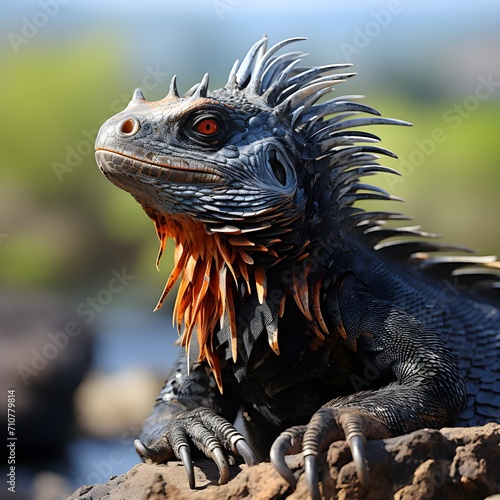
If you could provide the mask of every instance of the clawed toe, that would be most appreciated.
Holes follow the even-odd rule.
[[[270,456],[271,462],[280,475],[288,482],[294,490],[296,486],[296,479],[293,473],[287,465],[285,461],[285,456],[291,454],[300,453],[302,446],[302,438],[306,427],[293,427],[282,433],[274,442],[270,451]]]
[[[319,500],[320,496],[319,483],[319,457],[328,447],[333,442],[342,439],[346,439],[349,445],[360,483],[367,488],[369,484],[369,477],[365,449],[365,442],[367,438],[381,438],[388,437],[388,431],[382,422],[376,418],[354,408],[336,409],[324,407],[315,413],[307,426],[298,426],[288,429],[279,436],[272,446],[270,454],[272,464],[284,479],[295,489],[296,483],[296,478],[285,462],[285,455],[298,453],[302,451],[304,455],[305,477],[309,492],[313,500]]]
[[[191,457],[191,454],[188,446],[181,446],[178,451],[178,453],[186,471],[188,479],[189,487],[194,490],[195,487],[195,479],[194,470]]]
[[[160,463],[166,461],[174,456],[173,450],[166,439],[162,438],[158,442],[151,446],[147,446],[139,439],[134,440],[134,446],[137,452],[143,461],[150,460],[155,463]]]
[[[154,455],[150,449],[139,439],[135,439],[134,442],[134,447],[136,451],[143,460],[148,459],[152,459]]]
[[[148,446],[138,438],[134,443],[135,448],[142,459],[158,463],[174,458],[181,460],[186,470],[190,488],[195,489],[195,480],[194,469],[191,456],[190,445],[193,444],[209,458],[215,462],[219,471],[219,484],[225,484],[229,481],[230,475],[229,464],[224,452],[224,448],[242,457],[246,464],[250,466],[258,463],[256,456],[241,434],[227,421],[208,408],[198,408],[179,415],[170,423],[163,437],[153,444]]]

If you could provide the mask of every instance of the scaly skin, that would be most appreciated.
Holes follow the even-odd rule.
[[[348,439],[362,484],[370,481],[364,450],[366,440],[400,435],[420,428],[482,423],[499,418],[500,399],[498,351],[500,340],[500,313],[495,292],[500,264],[493,258],[467,257],[433,257],[432,251],[457,250],[428,240],[434,236],[412,227],[387,228],[386,221],[405,218],[393,212],[366,212],[355,206],[362,199],[395,199],[383,190],[362,183],[359,178],[379,172],[395,172],[376,163],[379,155],[395,155],[373,144],[378,138],[355,127],[373,124],[409,125],[400,121],[381,117],[375,109],[342,97],[318,104],[318,99],[352,74],[334,74],[347,65],[332,65],[307,69],[297,67],[300,53],[277,54],[281,48],[299,39],[286,40],[267,50],[265,37],[254,45],[240,64],[234,67],[224,88],[210,92],[207,76],[183,97],[179,97],[174,77],[166,99],[148,103],[138,89],[126,110],[109,119],[101,128],[96,143],[96,162],[110,181],[133,195],[154,222],[161,242],[160,255],[168,236],[176,242],[175,265],[158,305],[180,279],[174,315],[186,353],[180,355],[135,446],[142,457],[155,462],[177,459],[185,464],[191,488],[195,486],[191,458],[192,444],[218,464],[221,484],[229,480],[226,452],[241,455],[249,466],[269,456],[279,472],[294,486],[296,479],[285,464],[285,454],[304,452],[306,476],[312,498],[319,498],[318,459],[334,440]],[[231,425],[239,409],[245,413],[248,438],[244,438]]]

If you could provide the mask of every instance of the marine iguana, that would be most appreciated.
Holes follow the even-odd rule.
[[[223,88],[209,91],[209,74],[180,97],[174,76],[165,99],[149,103],[138,88],[126,109],[103,123],[95,143],[98,166],[110,181],[131,194],[154,222],[160,242],[159,260],[168,237],[175,241],[175,264],[156,308],[180,279],[173,315],[184,351],[178,358],[135,445],[142,458],[157,462],[179,459],[185,464],[191,488],[195,486],[191,457],[192,443],[218,464],[221,485],[229,480],[227,451],[241,455],[249,466],[269,456],[276,468],[294,487],[296,479],[284,461],[285,455],[304,452],[306,479],[313,498],[319,498],[318,471],[321,453],[335,440],[348,440],[361,483],[369,484],[364,441],[400,435],[420,428],[478,424],[500,417],[500,374],[497,355],[500,342],[499,262],[493,257],[443,255],[463,248],[437,243],[417,226],[399,226],[391,221],[408,220],[402,213],[364,210],[356,204],[361,200],[391,200],[397,198],[361,179],[380,172],[398,174],[378,162],[381,155],[396,157],[392,152],[377,145],[378,136],[357,128],[375,124],[410,125],[403,121],[387,118],[352,95],[320,100],[352,75],[346,63],[302,68],[302,52],[279,52],[286,46],[304,39],[290,38],[267,49],[266,36],[254,44],[241,62],[236,61]],[[239,410],[244,414],[248,437],[244,438],[232,425]]]

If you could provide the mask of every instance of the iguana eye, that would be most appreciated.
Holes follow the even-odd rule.
[[[211,118],[206,118],[199,121],[195,126],[195,130],[201,134],[207,136],[211,136],[217,133],[219,129],[219,124],[215,119]]]
[[[218,147],[228,136],[230,128],[228,125],[228,119],[223,113],[216,111],[206,110],[196,112],[189,117],[182,127],[183,133],[193,141],[201,145],[212,147]]]

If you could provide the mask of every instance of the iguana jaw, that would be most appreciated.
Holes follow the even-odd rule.
[[[155,155],[154,161],[145,157],[147,155],[137,155],[137,151],[134,156],[102,148],[97,148],[96,153],[96,160],[102,172],[114,183],[127,184],[120,178],[129,174],[137,176],[151,177],[169,183],[198,184],[213,184],[221,181],[222,176],[213,169],[203,165],[197,164],[194,168],[185,160],[168,156]]]
[[[160,194],[162,186],[172,185],[172,190],[178,192],[178,196],[182,196],[182,187],[197,185],[201,191],[204,188],[209,189],[222,180],[222,176],[213,169],[198,162],[194,166],[186,160],[169,156],[155,155],[154,160],[145,151],[143,155],[135,149],[133,155],[104,148],[96,148],[96,160],[102,173],[114,184],[133,195],[143,204],[141,200],[156,204],[164,200]],[[143,187],[138,191],[139,186]]]

